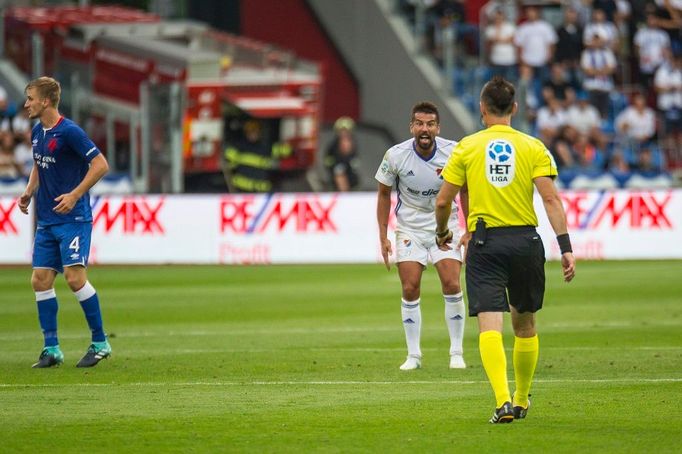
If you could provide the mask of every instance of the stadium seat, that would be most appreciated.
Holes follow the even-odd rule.
[[[571,189],[587,190],[596,190],[615,189],[619,188],[619,184],[615,177],[608,173],[594,174],[580,173],[571,181],[570,186]]]
[[[663,173],[653,176],[647,176],[640,173],[635,173],[625,182],[625,187],[629,189],[665,189],[673,186],[673,180],[670,175]]]
[[[91,194],[96,195],[108,195],[129,194],[133,193],[133,184],[128,174],[109,174],[102,178],[98,183],[94,185],[90,191]]]
[[[12,178],[0,177],[0,195],[6,195],[17,196],[21,195],[26,187],[27,183],[27,178],[22,177],[18,178]]]

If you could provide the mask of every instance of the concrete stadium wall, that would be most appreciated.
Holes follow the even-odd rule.
[[[441,109],[441,136],[457,139],[472,131],[474,126],[468,115],[460,111],[461,106],[444,92],[438,72],[428,56],[417,54],[411,35],[400,18],[385,14],[391,7],[391,0],[346,0],[342,1],[308,0],[309,4],[324,26],[359,81],[360,89],[361,119],[366,122],[385,125],[396,138],[408,138],[409,115],[412,105],[421,100],[434,100]]]

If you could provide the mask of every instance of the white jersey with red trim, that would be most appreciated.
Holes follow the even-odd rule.
[[[407,140],[390,148],[385,154],[381,164],[375,176],[377,181],[387,186],[397,185],[398,202],[395,208],[395,212],[397,219],[397,231],[407,233],[427,246],[435,242],[436,223],[435,218],[435,204],[437,195],[443,182],[441,171],[445,165],[457,142],[439,137],[435,137],[436,146],[430,157],[423,157],[416,151],[414,138]],[[454,235],[455,240],[459,237],[458,208],[457,204],[453,201],[451,215],[448,224]]]

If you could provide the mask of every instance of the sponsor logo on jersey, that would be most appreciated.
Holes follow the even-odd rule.
[[[415,175],[413,171],[411,169],[407,174],[406,176],[413,176]]]
[[[412,194],[414,195],[428,197],[432,197],[437,195],[439,191],[439,189],[434,189],[430,188],[426,190],[421,190],[415,189],[408,187],[406,187],[407,191]]]
[[[494,139],[487,144],[486,149],[486,176],[489,183],[496,187],[504,187],[510,184],[514,177],[515,171],[515,151],[513,146],[509,141],[502,139]]]

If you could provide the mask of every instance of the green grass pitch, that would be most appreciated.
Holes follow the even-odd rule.
[[[538,316],[541,349],[529,418],[499,427],[487,423],[495,404],[478,355],[475,319],[467,319],[465,346],[466,370],[448,370],[448,342],[438,281],[432,267],[425,272],[422,295],[424,368],[406,373],[398,369],[406,354],[399,312],[400,293],[396,270],[388,272],[380,265],[233,267],[228,266],[92,267],[89,276],[99,293],[114,353],[93,370],[74,368],[89,343],[89,333],[79,306],[60,276],[56,289],[60,300],[60,341],[67,360],[61,368],[42,370],[30,369],[43,346],[27,267],[0,267],[0,452],[388,452],[680,452],[682,385],[682,261],[626,262],[579,262],[577,278],[572,284],[562,283],[558,263],[548,263],[545,307]],[[513,338],[507,316],[504,337],[509,359]]]

